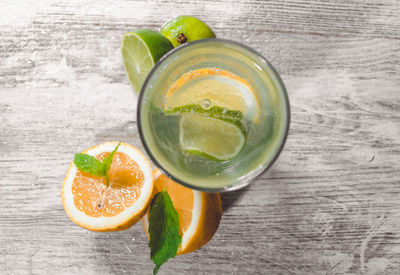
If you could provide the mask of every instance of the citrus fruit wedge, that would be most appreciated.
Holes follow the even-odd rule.
[[[171,115],[192,114],[196,114],[218,118],[233,120],[241,121],[243,117],[243,113],[239,111],[235,110],[231,110],[218,106],[214,106],[207,108],[202,107],[201,105],[194,104],[190,104],[188,105],[176,107],[172,109],[163,112],[167,115]]]
[[[170,179],[157,168],[154,172],[155,183],[154,181],[154,195],[163,190],[167,191],[179,216],[179,232],[182,237],[182,241],[177,253],[179,255],[195,251],[207,243],[212,237],[217,230],[222,216],[222,205],[220,195],[217,193],[209,193],[197,191],[183,186],[175,182]],[[148,229],[148,214],[143,219],[143,227],[148,238],[149,238]]]
[[[207,116],[195,115],[183,115],[180,120],[179,127],[179,137],[180,145],[184,151],[197,155],[201,155],[210,159],[221,161],[229,160],[239,154],[246,142],[246,134],[242,125],[239,121],[221,119]]]
[[[252,121],[257,122],[260,115],[260,108],[258,100],[250,83],[241,77],[229,71],[218,68],[202,68],[187,72],[182,75],[171,85],[166,94],[164,109],[169,110],[181,106],[196,104],[205,107],[219,106],[225,108],[242,112],[245,117]]]
[[[67,174],[62,185],[61,197],[64,208],[67,214],[72,221],[84,228],[95,231],[114,231],[127,229],[141,219],[146,212],[150,202],[153,189],[153,177],[151,165],[144,155],[134,147],[122,142],[112,160],[108,173],[109,183],[105,177],[97,177],[82,171],[75,166],[74,161],[70,165]],[[107,142],[90,148],[81,153],[90,155],[101,161],[109,155],[117,146],[118,142]]]
[[[139,30],[127,33],[122,37],[121,44],[121,50],[124,67],[130,83],[135,92],[139,94],[143,83],[148,74],[155,64],[162,56],[173,48],[173,47],[169,40],[159,33],[151,30]]]

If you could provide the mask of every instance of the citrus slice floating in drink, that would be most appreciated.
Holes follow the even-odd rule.
[[[113,158],[108,174],[109,183],[104,177],[97,177],[78,169],[72,161],[62,186],[61,198],[65,210],[70,219],[77,224],[84,228],[95,231],[110,231],[123,230],[128,228],[141,219],[146,212],[150,203],[153,187],[153,178],[152,169],[149,162],[143,154],[135,148],[130,145],[122,142]],[[90,155],[101,161],[109,155],[114,150],[118,143],[116,142],[107,142],[85,150],[83,153]]]
[[[163,174],[160,170],[156,169],[154,172],[155,181],[153,194],[165,190],[167,191],[179,216],[180,234],[182,237],[182,241],[177,253],[178,255],[188,253],[200,248],[208,242],[217,230],[222,214],[222,205],[220,195],[217,193],[209,193],[193,190],[185,187],[173,181]],[[148,239],[148,216],[146,215],[143,219],[143,226]]]
[[[125,70],[132,88],[139,94],[143,83],[148,74],[155,64],[162,56],[173,48],[173,46],[167,38],[157,32],[149,30],[139,30],[127,33],[122,37],[121,44],[121,51]]]
[[[218,106],[214,106],[207,108],[202,107],[201,105],[195,104],[190,104],[188,105],[176,107],[170,110],[166,110],[164,113],[168,115],[194,114],[218,118],[241,121],[243,117],[243,113],[239,111],[235,110],[231,110]]]
[[[231,110],[236,110],[241,112],[250,120],[254,122],[258,121],[260,114],[260,106],[253,89],[250,83],[241,77],[229,71],[218,68],[202,68],[186,72],[176,80],[169,88],[165,96],[165,101],[164,110],[170,110],[182,106],[194,104],[203,106],[205,108],[209,108],[213,106],[219,106]]]
[[[213,160],[220,161],[226,161],[238,155],[245,145],[246,141],[246,133],[243,126],[240,121],[210,117],[211,116],[193,115],[188,114],[181,117],[179,125],[179,137],[180,145],[184,151],[196,155],[200,155]]]

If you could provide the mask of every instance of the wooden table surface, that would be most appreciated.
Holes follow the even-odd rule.
[[[233,0],[211,1],[77,1],[26,0],[28,1],[0,1],[0,274],[151,274],[153,264],[150,259],[147,239],[140,224],[125,231],[114,233],[93,233],[78,227],[67,218],[60,201],[60,188],[68,166],[76,152],[107,140],[121,140],[141,148],[136,121],[136,95],[132,92],[122,66],[120,54],[120,38],[125,32],[141,28],[158,29],[166,20],[181,14],[195,15],[207,22],[215,31],[218,37],[242,42],[252,47],[269,59],[281,75],[287,87],[292,107],[292,123],[286,147],[274,166],[244,190],[223,195],[224,214],[218,231],[206,246],[191,254],[175,257],[163,266],[159,274],[400,274],[400,1],[303,1],[239,1]]]

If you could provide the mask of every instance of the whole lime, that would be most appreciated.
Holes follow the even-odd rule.
[[[139,93],[143,83],[148,74],[158,60],[165,54],[173,48],[173,45],[162,35],[156,31],[148,30],[137,30],[135,31],[126,33],[122,38],[121,43],[121,50],[124,67],[130,83],[133,89],[137,93]]]
[[[184,16],[179,16],[165,23],[161,28],[160,33],[170,40],[173,46],[176,47],[184,43],[207,38],[215,38],[214,32],[210,29],[208,25],[196,17],[183,15]]]

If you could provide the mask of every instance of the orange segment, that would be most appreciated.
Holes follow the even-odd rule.
[[[108,172],[108,176],[111,182],[117,183],[128,187],[130,186],[134,186],[139,190],[142,186],[144,181],[144,177],[142,172],[139,168],[138,164],[130,158],[124,153],[117,152],[114,156],[112,164]],[[105,157],[106,157],[110,154],[108,152]]]
[[[121,145],[115,154],[108,173],[109,184],[105,177],[97,177],[85,172],[80,171],[72,162],[62,187],[62,201],[65,209],[70,219],[79,225],[87,229],[98,231],[104,231],[121,230],[129,227],[138,221],[145,213],[150,202],[153,186],[153,178],[150,164],[141,152],[126,143],[121,143]],[[93,156],[101,161],[108,156],[118,143],[114,142],[109,142],[95,146],[83,152]]]
[[[179,216],[180,230],[180,234],[181,236],[186,232],[190,225],[192,220],[192,212],[190,211],[186,211],[178,208],[176,209],[177,211]]]
[[[75,207],[79,210],[83,212],[88,216],[97,217],[101,216],[101,209],[96,202],[99,202],[107,187],[106,184],[106,179],[102,177],[94,177],[87,173],[80,171],[78,171],[75,177],[72,187],[72,192],[73,194]]]
[[[209,193],[192,190],[181,185],[168,178],[166,175],[162,174],[160,170],[156,169],[153,174],[155,178],[153,196],[158,192],[165,190],[167,191],[179,216],[180,229],[180,233],[182,237],[182,243],[178,250],[177,255],[191,252],[203,246],[212,238],[218,227],[222,214],[222,207],[220,195],[216,193]],[[143,219],[143,225],[147,236],[149,239],[148,230],[148,214]]]

